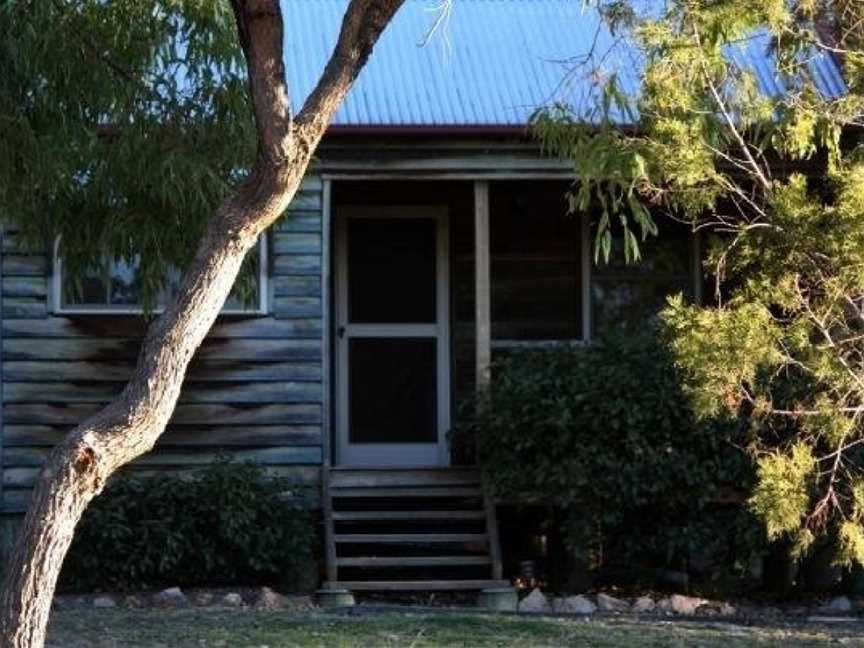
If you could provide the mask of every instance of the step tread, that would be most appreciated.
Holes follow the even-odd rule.
[[[480,590],[490,588],[509,587],[511,582],[504,580],[478,579],[480,580],[431,580],[399,581],[333,581],[324,583],[324,589],[340,589],[376,591],[427,591],[436,590],[440,591],[455,590]]]
[[[406,542],[417,543],[450,542],[465,542],[484,541],[488,539],[487,533],[430,533],[426,534],[418,533],[410,534],[392,533],[388,534],[362,533],[355,534],[334,534],[335,543],[402,543]]]
[[[337,559],[337,564],[341,567],[391,567],[414,566],[454,566],[487,565],[492,563],[490,556],[367,556],[365,557],[350,557]]]
[[[418,521],[429,520],[485,520],[485,512],[481,510],[465,510],[459,511],[449,510],[431,511],[333,511],[333,521],[367,521],[390,520]]]
[[[424,498],[429,497],[482,497],[482,489],[478,486],[471,487],[467,486],[411,487],[339,487],[331,485],[331,495],[334,499],[363,497],[368,498],[393,498],[404,499],[414,497]]]

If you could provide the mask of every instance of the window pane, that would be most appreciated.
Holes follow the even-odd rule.
[[[104,276],[93,271],[90,271],[77,282],[66,276],[63,277],[63,304],[90,305],[100,305],[106,303],[107,291]]]
[[[431,323],[436,321],[436,222],[426,218],[385,219],[377,218],[354,218],[348,220],[348,279],[349,321],[353,323]]]
[[[693,298],[693,244],[692,233],[683,225],[664,221],[659,223],[660,231],[658,237],[650,237],[640,244],[641,260],[637,263],[627,264],[624,260],[621,237],[614,237],[609,263],[600,262],[594,266],[591,284],[592,306],[592,326],[595,336],[613,328],[639,327],[649,322],[665,305],[667,296],[680,293]]]
[[[436,338],[352,338],[349,343],[350,439],[351,443],[434,443],[437,438]]]
[[[646,279],[642,280],[610,279],[595,279],[592,283],[593,317],[593,327],[596,334],[615,328],[624,328],[637,327],[649,322],[665,305],[667,296],[682,292],[688,297],[692,296],[690,286],[686,278],[662,281]]]
[[[141,279],[138,272],[139,263],[137,259],[130,262],[123,260],[111,260],[103,272],[91,271],[82,279],[77,280],[66,272],[61,264],[63,290],[61,307],[68,308],[82,307],[107,310],[143,310],[143,292]],[[223,310],[231,312],[257,311],[261,306],[260,247],[259,252],[250,254]],[[163,308],[179,289],[182,276],[176,268],[169,268],[164,287],[154,307]]]
[[[582,338],[581,315],[581,260],[580,219],[569,214],[565,200],[566,185],[555,183],[509,182],[492,184],[490,199],[491,308],[493,339],[523,340],[572,339]]]
[[[141,283],[137,273],[138,263],[131,263],[121,260],[112,263],[110,268],[109,293],[109,303],[113,305],[134,306],[141,304],[142,300]]]

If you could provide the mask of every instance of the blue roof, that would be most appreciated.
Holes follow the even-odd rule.
[[[622,42],[616,42],[602,24],[597,13],[578,0],[454,0],[452,10],[425,43],[440,14],[441,0],[407,0],[385,31],[333,123],[342,126],[523,126],[535,110],[554,101],[566,101],[579,110],[588,110],[595,104],[597,83],[583,72],[572,73],[574,59],[592,52],[604,54],[603,72],[615,72],[624,92],[634,96],[638,93],[640,67],[638,53]],[[295,107],[309,94],[333,49],[348,0],[283,0],[285,19],[285,48],[286,70]],[[757,37],[729,50],[731,59],[754,70],[765,93],[782,93],[785,87],[777,74],[765,39]],[[835,62],[827,55],[815,55],[809,63],[820,90],[832,97],[843,93],[845,87]]]

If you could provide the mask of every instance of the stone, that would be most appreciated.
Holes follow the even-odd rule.
[[[153,603],[155,606],[173,608],[186,607],[190,605],[189,600],[179,587],[172,587],[161,591],[153,596]]]
[[[233,592],[228,592],[222,597],[221,602],[224,606],[233,607],[239,607],[243,605],[243,600],[239,593]]]
[[[602,593],[601,593],[596,596],[598,609],[605,612],[624,612],[630,609],[629,603],[621,599]]]
[[[292,611],[308,611],[312,610],[316,607],[314,599],[308,595],[294,595],[283,597],[285,606]]]
[[[645,595],[638,598],[634,601],[631,607],[631,611],[635,613],[650,613],[655,611],[656,605],[653,599],[649,596]]]
[[[146,606],[146,601],[140,597],[136,595],[127,595],[123,600],[123,605],[128,608],[142,608]]]
[[[316,601],[321,608],[329,609],[347,607],[355,605],[355,600],[353,594],[348,589],[321,589],[316,592]]]
[[[706,602],[696,608],[694,615],[701,617],[723,617],[735,615],[736,609],[728,603],[724,602]]]
[[[93,599],[93,608],[105,609],[116,608],[117,604],[116,600],[112,596],[106,595],[100,595]]]
[[[200,591],[195,593],[192,598],[193,603],[197,606],[203,607],[212,605],[215,598],[213,592],[204,591]]]
[[[675,594],[658,602],[657,608],[665,612],[670,612],[682,615],[694,615],[696,611],[700,606],[708,603],[708,601],[700,598]]]
[[[840,613],[848,613],[852,611],[853,607],[851,600],[845,596],[839,596],[832,599],[818,608],[819,613],[837,614]]]
[[[596,612],[597,606],[588,598],[581,595],[564,597],[552,599],[552,608],[553,612],[560,614],[572,614],[589,615]]]
[[[261,609],[281,609],[284,605],[284,597],[268,587],[262,587],[255,600],[254,607]]]
[[[481,591],[478,597],[477,603],[478,607],[490,610],[514,612],[518,609],[518,595],[515,589],[511,587],[501,587],[499,588],[488,588]]]
[[[548,613],[552,611],[552,607],[549,601],[539,588],[535,588],[530,594],[519,602],[518,609],[519,613]]]

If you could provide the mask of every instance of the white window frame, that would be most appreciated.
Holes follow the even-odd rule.
[[[59,251],[59,238],[55,240],[53,255],[53,268],[51,285],[52,291],[52,305],[54,314],[71,315],[141,315],[145,312],[142,306],[124,306],[115,308],[108,305],[101,306],[92,304],[82,305],[64,305],[62,297],[63,293],[63,261]],[[259,297],[258,308],[252,309],[223,308],[219,315],[236,316],[257,316],[266,315],[268,311],[269,293],[268,279],[269,275],[269,263],[267,239],[267,232],[263,232],[260,236],[256,246],[259,256]],[[164,311],[164,305],[153,309],[151,313],[160,313]]]

